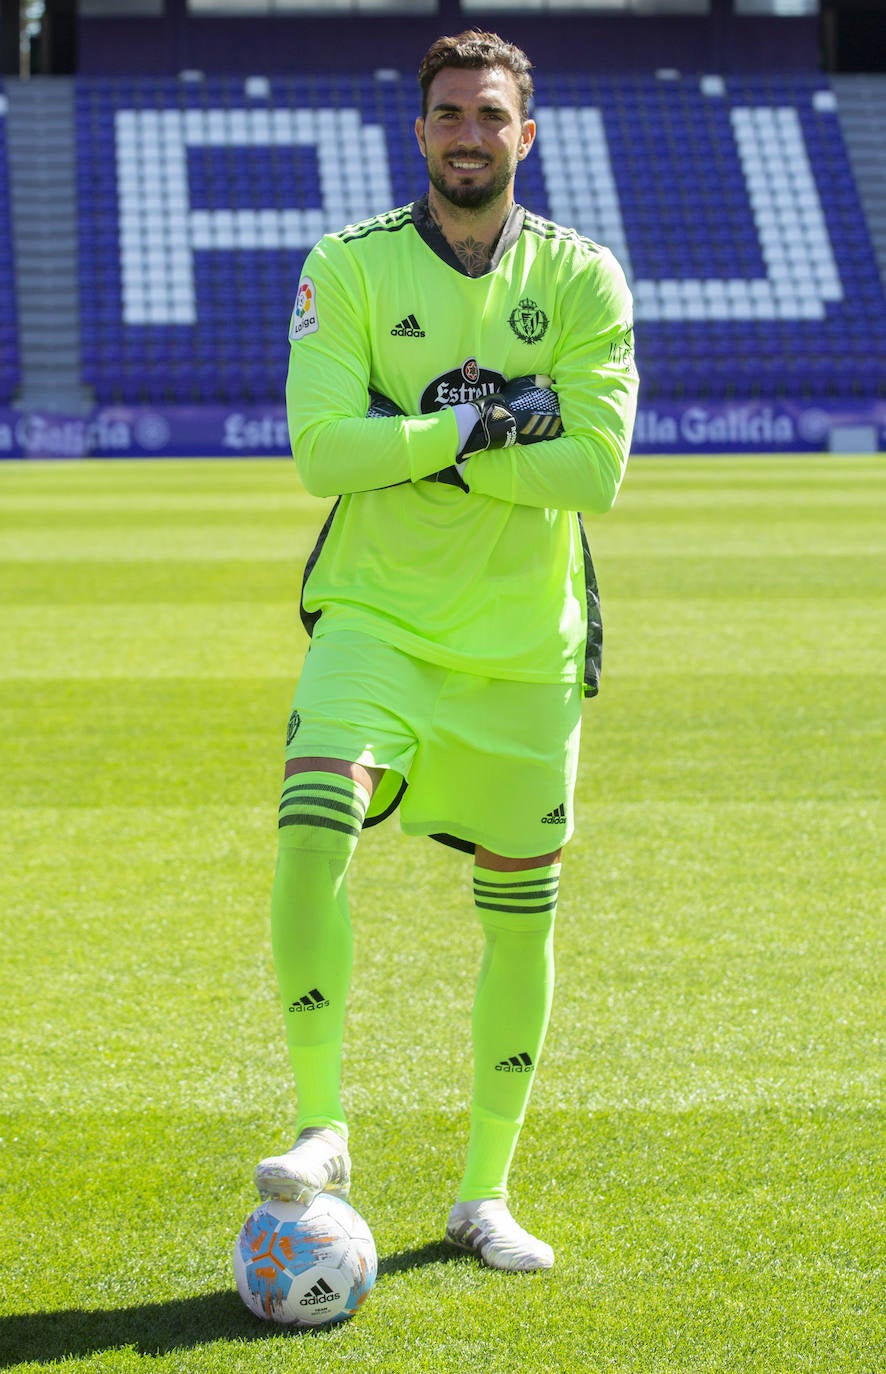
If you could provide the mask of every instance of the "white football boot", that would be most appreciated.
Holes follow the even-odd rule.
[[[456,1203],[450,1212],[446,1228],[446,1240],[452,1244],[475,1254],[491,1267],[511,1272],[550,1269],[554,1262],[554,1252],[548,1244],[532,1236],[515,1222],[504,1199],[485,1199]]]
[[[294,1146],[287,1153],[262,1159],[255,1170],[255,1183],[262,1200],[276,1199],[309,1205],[318,1194],[325,1191],[346,1199],[350,1188],[350,1158],[344,1138],[330,1128],[307,1128],[300,1133]]]

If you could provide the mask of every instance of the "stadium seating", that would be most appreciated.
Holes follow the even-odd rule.
[[[0,269],[0,361],[0,405],[7,404],[13,397],[20,383],[20,365],[17,332],[17,317],[14,273],[11,269],[14,261],[8,169],[6,129],[6,98],[0,83]]]
[[[829,88],[819,76],[664,80],[591,78],[539,83],[539,103],[601,110],[621,221],[616,227],[626,247],[637,303],[638,345],[643,361],[644,398],[871,397],[882,384],[876,361],[886,350],[882,289]],[[580,206],[573,196],[554,217],[581,221]],[[598,207],[601,228],[613,230]],[[584,221],[588,233],[594,228],[592,215]]]
[[[635,291],[644,398],[872,397],[884,386],[877,360],[886,354],[886,305],[830,91],[823,77],[657,78],[652,76],[540,78],[537,91],[538,149],[520,170],[519,196],[528,207],[611,245],[626,264]],[[99,401],[200,402],[280,399],[286,364],[288,315],[302,260],[320,233],[412,199],[425,189],[424,168],[414,144],[415,91],[412,80],[373,78],[78,79],[77,114],[83,370]],[[4,231],[4,180],[0,176],[0,236]]]

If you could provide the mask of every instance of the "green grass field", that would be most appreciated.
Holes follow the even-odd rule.
[[[0,915],[2,930],[0,1369],[248,1374],[300,1371],[699,1374],[750,1371],[882,1374],[886,1367],[883,1315],[883,745],[884,459],[798,458],[633,460],[616,510],[589,525],[605,605],[604,691],[587,709],[577,834],[563,867],[555,1015],[512,1179],[514,1213],[559,1251],[551,1274],[496,1275],[439,1243],[465,1146],[470,1077],[468,1025],[480,944],[470,901],[470,862],[429,842],[404,839],[394,821],[364,836],[351,873],[356,949],[346,1075],[358,1207],[373,1227],[381,1259],[378,1284],[355,1322],[309,1336],[277,1332],[250,1318],[233,1289],[230,1245],[254,1204],[250,1173],[259,1155],[290,1143],[292,1096],[270,956],[267,917],[284,726],[305,643],[296,613],[301,567],[323,515],[286,461],[0,464]]]

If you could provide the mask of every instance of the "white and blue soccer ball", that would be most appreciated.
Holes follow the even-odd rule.
[[[374,1239],[366,1222],[347,1201],[321,1192],[309,1206],[273,1199],[260,1205],[245,1222],[234,1245],[234,1271],[239,1294],[249,1310],[262,1319],[290,1327],[318,1327],[344,1321],[355,1314],[371,1290],[377,1274],[377,1255]]]

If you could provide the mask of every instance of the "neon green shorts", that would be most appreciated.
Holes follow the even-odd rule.
[[[492,679],[446,669],[412,657],[382,641],[358,632],[331,632],[312,641],[295,693],[287,736],[286,759],[320,755],[388,770],[372,798],[366,824],[378,823],[399,806],[401,828],[406,834],[431,835],[470,852],[477,843],[497,854],[524,859],[550,853],[567,841],[573,832],[573,798],[578,759],[582,696],[580,683],[541,684]]]

